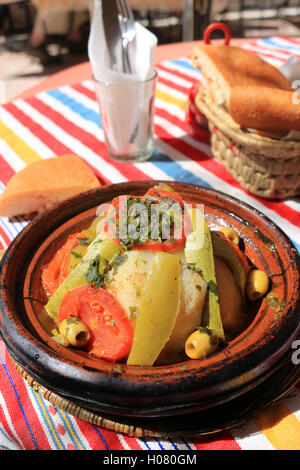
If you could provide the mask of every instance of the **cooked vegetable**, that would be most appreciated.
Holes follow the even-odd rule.
[[[243,303],[243,299],[239,288],[232,273],[224,259],[215,255],[215,271],[218,288],[222,323],[226,336],[232,337],[239,331],[240,331],[244,323]]]
[[[158,361],[160,363],[173,363],[184,359],[184,351],[186,339],[201,323],[203,309],[205,302],[207,286],[200,273],[190,269],[185,264],[181,268],[180,309],[170,337],[159,356]]]
[[[254,269],[250,271],[250,272],[247,279],[247,284],[246,289],[247,295],[250,300],[255,300],[262,297],[264,295],[265,295],[268,290],[269,286],[269,280],[265,272],[261,270],[257,269]]]
[[[249,267],[247,259],[243,252],[239,248],[238,246],[230,242],[223,234],[218,231],[212,231],[211,235],[213,250],[214,255],[224,258],[228,264],[229,267],[232,272],[237,283],[240,288],[242,294],[244,297],[247,276],[249,272]]]
[[[194,270],[189,269],[187,265],[181,263],[180,270],[181,283],[180,296],[180,307],[178,315],[170,337],[158,359],[160,363],[168,363],[184,359],[184,347],[186,338],[201,322],[202,312],[206,294],[206,284],[199,273]],[[116,267],[117,262],[114,263],[114,268],[110,271],[106,285],[108,289],[127,313],[133,327],[134,328],[144,294],[144,290],[147,282],[150,276],[154,258],[156,253],[148,251],[143,251],[129,250],[121,257],[126,259]],[[181,256],[183,261],[183,248],[179,251],[176,250],[176,254]]]
[[[59,332],[56,328],[52,330],[52,339],[62,346],[67,347],[69,346],[69,343],[64,336],[59,333]]]
[[[80,262],[56,290],[52,295],[45,307],[49,315],[52,319],[57,320],[58,311],[59,311],[61,303],[65,295],[72,289],[76,287],[89,284],[92,279],[87,276],[97,257],[101,258],[103,260],[103,264],[106,262],[112,266],[113,262],[121,253],[121,248],[112,240],[107,239],[103,240],[96,238],[89,248],[85,256],[81,260]]]
[[[187,356],[192,359],[201,359],[206,357],[216,351],[219,345],[219,338],[208,328],[204,327],[200,327],[190,335],[187,339],[185,345],[185,351]]]
[[[69,274],[77,265],[86,253],[89,246],[93,241],[100,233],[103,228],[104,222],[104,216],[99,216],[94,219],[92,223],[88,229],[84,230],[79,234],[77,236],[77,245],[72,249],[70,258],[68,266],[66,267]],[[102,233],[100,238],[103,238]]]
[[[61,325],[60,330],[66,337],[70,343],[76,346],[76,344],[71,342],[73,337],[77,340],[76,332],[81,333],[82,324],[86,325],[90,334],[90,338],[87,347],[88,351],[95,356],[112,361],[117,361],[128,355],[132,343],[133,335],[133,331],[126,314],[119,304],[109,292],[101,288],[94,288],[87,286],[81,286],[69,291],[65,296],[62,301],[58,316],[58,320]],[[77,327],[77,320],[79,327]]]
[[[86,325],[76,317],[68,317],[61,322],[59,328],[60,333],[71,345],[75,347],[80,348],[84,346],[89,342],[90,338],[90,332]]]
[[[193,232],[188,235],[186,242],[185,255],[187,263],[193,266],[197,269],[201,271],[203,278],[207,284],[208,290],[208,296],[202,318],[202,325],[208,327],[220,338],[225,340],[224,330],[223,329],[219,302],[219,298],[214,265],[214,259],[211,236],[207,223],[202,213],[197,209],[190,209],[189,212],[192,220]],[[203,230],[203,238],[202,235],[202,228]]]
[[[231,227],[222,227],[218,230],[222,233],[230,240],[230,242],[236,245],[240,244],[239,243],[239,236],[237,232]]]
[[[70,254],[78,242],[77,239],[80,233],[76,233],[69,236],[63,246],[58,250],[53,258],[50,262],[44,269],[42,273],[42,283],[46,290],[49,295],[52,295],[58,287],[68,275],[68,268],[70,260]]]
[[[232,227],[223,227],[216,231],[210,231],[204,215],[196,208],[189,210],[187,215],[184,200],[166,184],[151,188],[144,196],[125,195],[114,199],[105,215],[96,218],[88,229],[69,237],[66,244],[57,253],[43,274],[52,289],[46,310],[57,326],[52,338],[61,345],[80,347],[97,357],[112,361],[127,360],[127,365],[150,366],[182,361],[186,355],[191,358],[200,359],[215,352],[221,343],[235,336],[244,325],[244,292],[256,298],[266,292],[262,274],[255,270],[248,275],[250,269],[247,258],[239,248],[239,235]]]
[[[127,362],[129,365],[152,366],[168,340],[174,327],[180,306],[180,257],[175,255],[159,252],[155,255],[150,275],[145,284],[142,300],[139,307],[132,347]]]
[[[278,311],[285,307],[285,302],[280,300],[278,292],[277,292],[273,290],[269,292],[266,297],[266,302],[268,306]]]
[[[144,197],[124,196],[113,199],[111,206],[106,215],[106,222],[104,228],[104,233],[110,238],[118,242],[123,248],[127,249],[161,251],[169,252],[182,245],[185,240],[185,223],[182,198],[176,193],[169,190],[165,190],[156,188],[151,188]]]

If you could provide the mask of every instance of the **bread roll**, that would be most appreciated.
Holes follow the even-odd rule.
[[[65,155],[61,156],[42,160],[33,163],[14,175],[8,183],[0,199],[0,216],[12,217],[22,215],[28,215],[35,212],[40,213],[58,203],[78,194],[95,188],[100,187],[100,183],[90,168],[84,163],[82,159],[75,155]]]
[[[229,106],[229,112],[234,121],[244,128],[251,128],[266,132],[270,135],[279,136],[285,135],[292,129],[300,131],[300,105],[293,101],[293,96],[294,92],[272,88],[249,86],[247,87],[234,87],[231,91]]]
[[[201,68],[204,76],[210,89],[210,93],[215,103],[224,106],[228,109],[229,105],[231,92],[236,86],[243,87],[265,87],[286,90],[291,90],[291,86],[288,80],[274,67],[266,62],[256,55],[237,47],[222,45],[202,45],[194,48],[193,55],[193,64],[195,68]]]

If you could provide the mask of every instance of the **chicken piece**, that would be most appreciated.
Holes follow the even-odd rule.
[[[217,283],[220,302],[221,317],[224,330],[227,338],[230,338],[240,331],[244,322],[244,315],[242,311],[242,297],[238,286],[231,271],[230,270],[225,260],[221,257],[215,256],[215,270]]]
[[[185,358],[184,350],[186,340],[190,335],[201,323],[202,313],[206,295],[207,285],[200,274],[183,265],[182,267],[181,288],[180,310],[178,315],[171,335],[163,350],[159,356],[157,363],[170,363],[179,361]]]

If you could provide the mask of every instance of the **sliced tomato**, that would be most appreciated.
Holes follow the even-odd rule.
[[[177,202],[183,207],[184,203],[181,196],[177,193],[174,191],[168,191],[155,186],[154,187],[149,189],[145,195],[144,198],[148,196],[152,196],[157,197],[163,199],[172,199]]]
[[[101,288],[95,288],[87,286],[81,286],[69,291],[65,296],[61,304],[58,316],[59,323],[70,317],[78,317],[90,330],[91,338],[87,346],[89,353],[97,357],[106,359],[112,361],[117,361],[128,355],[132,346],[133,336],[133,330],[129,320],[126,314],[118,302],[111,293]]]
[[[72,250],[78,245],[78,237],[81,237],[83,232],[79,232],[69,236],[63,246],[58,250],[53,258],[47,266],[43,269],[42,274],[42,283],[45,289],[49,295],[52,295],[58,287],[63,281],[69,273],[69,269],[71,254]]]
[[[190,218],[184,211],[184,202],[179,194],[173,191],[169,191],[158,187],[154,187],[149,189],[147,193],[143,197],[137,196],[133,196],[133,198],[142,200],[150,195],[158,200],[153,202],[153,204],[158,204],[160,200],[172,200],[176,203],[179,204],[183,211],[183,220],[181,234],[176,234],[176,238],[173,237],[167,240],[161,241],[150,239],[143,243],[134,243],[133,249],[138,250],[161,251],[169,252],[179,247],[184,243],[186,236],[191,230]],[[106,220],[109,221],[109,216],[114,215],[116,223],[118,222],[120,212],[123,206],[122,205],[126,203],[126,198],[119,197],[112,200],[110,209],[108,211]],[[114,239],[121,246],[120,240],[116,238],[117,228],[114,223],[111,224],[107,222],[104,227],[104,230],[109,238]]]

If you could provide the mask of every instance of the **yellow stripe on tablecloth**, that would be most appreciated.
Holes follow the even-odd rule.
[[[19,157],[26,165],[30,164],[41,159],[41,156],[36,152],[21,138],[0,120],[0,137]]]
[[[78,447],[80,450],[84,450],[84,448],[79,441],[70,424],[68,421],[68,420],[65,413],[61,410],[60,411],[60,412],[64,419],[66,427],[67,427],[70,434],[76,443]]]
[[[58,447],[62,450],[64,449],[64,447],[61,443],[57,436],[57,432],[55,428],[52,424],[47,414],[44,402],[41,398],[41,396],[35,391],[33,391],[38,401],[43,415],[48,424],[49,428],[50,431],[53,438],[56,442]]]
[[[300,423],[296,416],[289,410],[289,408],[282,403],[277,403],[253,420],[256,425],[269,441],[276,450],[300,450]]]
[[[182,100],[184,99],[177,98],[171,95],[170,94],[158,89],[156,89],[155,96],[163,101],[174,104],[180,108],[184,110],[186,110],[187,100]]]

